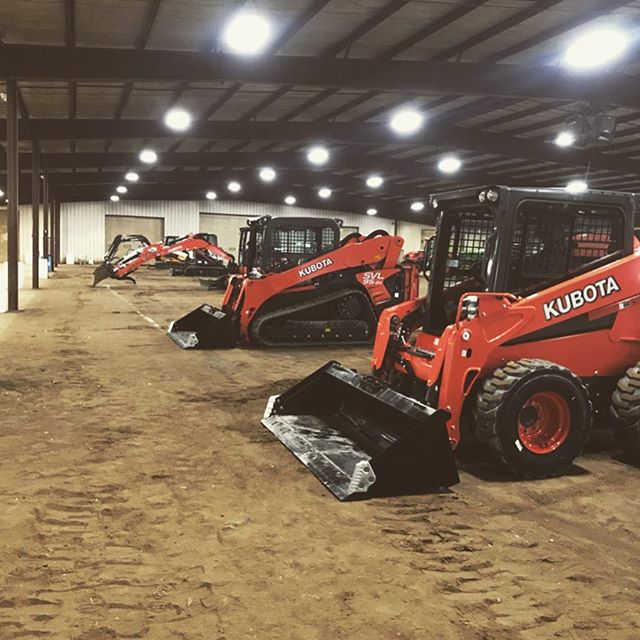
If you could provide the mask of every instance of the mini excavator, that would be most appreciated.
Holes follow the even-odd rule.
[[[106,279],[111,278],[121,281],[125,280],[135,283],[135,279],[130,275],[141,266],[152,261],[169,256],[181,255],[189,258],[189,254],[193,254],[193,259],[216,268],[215,275],[222,276],[228,273],[235,273],[236,265],[234,256],[228,253],[212,242],[208,234],[189,234],[168,244],[161,242],[151,243],[144,235],[119,235],[115,236],[105,256],[104,261],[95,271],[93,286]],[[121,257],[116,257],[121,246],[132,244],[137,245]]]

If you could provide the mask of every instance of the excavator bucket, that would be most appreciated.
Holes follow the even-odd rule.
[[[168,331],[169,337],[179,346],[184,349],[198,348],[202,349],[231,348],[237,345],[238,336],[236,327],[230,315],[217,308],[204,304],[177,320],[170,323]]]
[[[286,392],[270,399],[262,424],[270,431],[340,500],[368,496],[424,492],[456,484],[459,479],[446,427],[449,412],[434,409],[392,390],[381,381],[345,368],[336,362],[329,362]]]
[[[113,277],[113,271],[107,263],[102,263],[95,269],[94,274],[94,281],[92,286],[94,287],[100,282],[106,279]]]

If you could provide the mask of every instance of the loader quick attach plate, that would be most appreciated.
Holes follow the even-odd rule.
[[[448,437],[446,425],[449,415],[446,411],[433,409],[393,390],[377,379],[361,375],[334,362],[330,362],[284,393],[270,399],[262,424],[278,438],[339,500],[365,496],[423,492],[453,485],[459,481],[453,453]]]
[[[176,321],[171,322],[167,333],[172,340],[183,349],[198,348],[206,349],[225,348],[231,348],[237,345],[237,332],[230,315],[217,308],[205,304],[192,311]]]

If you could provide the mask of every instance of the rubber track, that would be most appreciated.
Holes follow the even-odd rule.
[[[259,316],[253,320],[249,330],[253,341],[262,346],[290,346],[349,345],[370,344],[374,338],[377,320],[369,298],[360,291],[353,289],[342,289],[323,296],[312,298],[305,301],[269,312]],[[260,328],[268,321],[280,317],[293,314],[297,312],[327,303],[354,294],[362,297],[371,313],[371,322],[370,326],[371,336],[367,341],[360,340],[356,341],[336,340],[337,341],[324,340],[317,342],[273,342],[260,337]]]

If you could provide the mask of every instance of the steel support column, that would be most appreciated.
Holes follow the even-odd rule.
[[[39,263],[40,255],[39,244],[40,222],[40,191],[39,144],[37,140],[33,138],[32,143],[32,289],[39,289]]]
[[[54,225],[54,244],[53,248],[54,258],[54,265],[57,266],[60,264],[60,248],[61,244],[60,240],[60,203],[57,198],[54,203],[54,217],[53,221]]]
[[[44,258],[48,261],[49,253],[49,179],[47,163],[45,158],[44,163],[43,205],[43,245],[42,249]],[[47,273],[48,271],[48,265],[47,267]]]
[[[7,242],[8,278],[8,311],[17,311],[19,303],[18,296],[18,247],[19,201],[18,132],[18,87],[15,79],[8,79],[6,83],[7,101],[7,180],[8,222],[7,228],[8,236]]]
[[[49,240],[48,255],[50,258],[51,272],[55,272],[55,252],[54,250],[56,237],[55,220],[55,199],[51,183],[49,186],[49,218],[48,222],[49,234]]]

